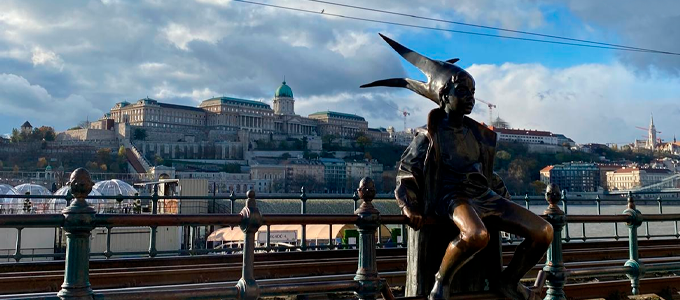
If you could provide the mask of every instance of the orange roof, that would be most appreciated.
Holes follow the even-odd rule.
[[[549,165],[540,170],[541,174],[543,172],[548,172],[554,168],[554,166],[553,165]]]

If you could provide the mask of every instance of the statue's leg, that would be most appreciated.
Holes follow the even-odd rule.
[[[460,230],[459,236],[451,242],[447,248],[439,270],[435,277],[435,283],[430,295],[429,299],[447,299],[449,295],[449,288],[452,279],[457,270],[459,269],[477,253],[486,246],[489,240],[489,235],[481,219],[469,203],[464,200],[458,200],[459,204],[453,208],[452,214],[452,218],[455,224]]]
[[[505,293],[514,291],[524,293],[524,299],[528,299],[526,291],[519,283],[520,279],[532,268],[538,263],[545,253],[552,241],[553,233],[553,228],[547,221],[523,207],[505,199],[500,199],[497,207],[501,212],[500,219],[500,230],[521,236],[525,239],[517,248],[509,264],[503,271],[501,275],[501,283]]]

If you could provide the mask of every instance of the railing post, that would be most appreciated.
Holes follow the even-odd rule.
[[[554,230],[554,236],[550,247],[547,252],[547,259],[543,271],[547,273],[547,290],[545,300],[565,300],[566,298],[563,288],[566,280],[566,270],[564,266],[562,252],[562,231],[566,223],[566,217],[565,212],[560,209],[558,205],[561,197],[559,187],[555,184],[551,184],[547,187],[545,196],[549,206],[544,213],[547,217],[547,221],[551,224]]]
[[[632,193],[628,192],[628,199],[627,208],[623,213],[628,215],[630,217],[626,224],[629,229],[629,260],[623,265],[629,268],[627,275],[631,282],[632,295],[639,295],[639,288],[640,278],[644,276],[644,265],[639,261],[638,244],[638,237],[637,228],[643,223],[643,218],[641,213],[636,207]]]
[[[595,200],[596,202],[596,207],[597,215],[601,215],[601,199],[599,195],[597,195]]]
[[[566,215],[568,213],[567,202],[567,192],[566,190],[562,190],[562,196],[561,196],[563,207],[563,213]],[[565,235],[564,239],[567,243],[568,242],[570,241],[569,230],[569,224],[566,222],[565,221],[564,228]]]
[[[376,230],[380,225],[380,213],[371,203],[375,196],[376,192],[375,186],[373,180],[368,177],[364,177],[361,181],[357,191],[363,202],[355,212],[358,216],[357,225],[359,233],[359,248],[358,269],[354,278],[359,284],[359,288],[355,293],[359,299],[376,299],[376,295],[381,288],[381,286],[377,271],[376,254]]]
[[[525,208],[528,210],[530,210],[530,205],[529,201],[530,201],[528,194],[529,193],[525,193],[525,198],[524,196],[525,204]]]
[[[20,262],[20,261],[22,257],[21,251],[22,237],[22,232],[23,228],[19,227],[18,226],[17,231],[16,247],[15,249],[14,258],[16,262]]]
[[[229,198],[230,202],[230,214],[234,214],[234,205],[236,198],[233,190],[231,190]]]
[[[57,296],[63,299],[92,299],[93,295],[89,280],[90,234],[94,228],[95,210],[87,204],[85,198],[91,191],[94,184],[91,179],[88,171],[83,168],[78,168],[71,175],[69,183],[71,191],[76,198],[71,204],[62,211],[65,217],[64,228],[66,232],[67,244],[65,263],[65,272],[64,281]]]
[[[301,213],[302,215],[306,214],[307,208],[306,201],[307,203],[307,196],[304,187],[305,186],[301,187],[301,193],[300,197],[301,203]],[[301,228],[301,247],[300,247],[302,251],[306,250],[307,246],[306,239],[306,225],[302,223]]]
[[[156,241],[157,243],[157,226],[150,226],[150,232],[149,253],[149,257],[155,257],[157,254]],[[158,183],[154,187],[151,201],[152,206],[151,211],[153,215],[156,215],[158,211],[158,202],[159,198],[158,191]]]
[[[254,261],[255,239],[255,234],[263,223],[262,216],[258,210],[255,198],[255,192],[250,190],[246,193],[247,197],[246,203],[240,214],[242,217],[240,228],[244,233],[243,256],[242,276],[236,286],[239,291],[239,299],[245,300],[254,299],[258,299],[259,295],[259,288],[257,283],[254,278]]]

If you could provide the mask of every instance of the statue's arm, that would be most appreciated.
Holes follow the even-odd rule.
[[[405,208],[413,212],[422,213],[422,201],[424,176],[424,166],[429,144],[429,140],[425,134],[420,133],[416,135],[403,154],[398,167],[396,182],[395,197],[401,210]]]
[[[510,199],[511,196],[507,188],[502,179],[497,173],[493,172],[491,180],[491,187],[493,191],[502,197],[506,199]]]

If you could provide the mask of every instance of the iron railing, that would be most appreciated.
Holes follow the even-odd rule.
[[[91,191],[81,188],[87,184],[72,180],[71,185],[75,198],[61,214],[42,214],[0,215],[0,228],[16,228],[18,232],[16,252],[13,256],[17,261],[29,255],[21,254],[21,231],[27,228],[62,228],[66,233],[66,247],[64,282],[57,296],[61,299],[90,299],[94,296],[98,299],[125,299],[132,295],[163,299],[185,299],[190,297],[255,299],[261,296],[337,292],[354,292],[359,299],[373,299],[381,292],[385,298],[391,298],[388,285],[378,275],[376,265],[376,234],[381,224],[407,224],[407,218],[400,215],[382,215],[372,204],[375,194],[370,185],[364,184],[359,189],[360,193],[354,197],[357,208],[354,215],[286,215],[282,214],[262,215],[257,205],[254,192],[248,192],[244,207],[239,214],[183,215],[157,214],[159,201],[163,198],[156,192],[150,196],[141,196],[137,198],[151,200],[151,214],[142,216],[131,214],[98,214],[86,201],[86,195]],[[136,226],[150,227],[149,250],[144,253],[154,258],[159,252],[155,249],[156,229],[160,226],[186,226],[193,228],[205,225],[238,226],[244,233],[242,253],[243,257],[242,277],[237,286],[205,289],[174,287],[159,288],[155,287],[137,288],[133,291],[121,290],[92,291],[89,282],[90,235],[93,229],[99,227],[108,228]],[[567,215],[565,197],[555,193],[546,199],[550,204],[544,215],[554,228],[554,238],[547,255],[547,261],[537,281],[547,280],[547,299],[565,299],[564,284],[568,278],[619,275],[627,275],[631,280],[631,294],[639,294],[640,280],[645,274],[680,270],[680,263],[660,263],[643,265],[639,260],[638,247],[638,228],[645,222],[680,221],[680,214],[652,214],[644,215],[637,209],[633,195],[628,195],[626,209],[619,215]],[[259,286],[254,277],[253,270],[255,247],[255,233],[262,226],[292,224],[299,225],[322,224],[355,224],[359,230],[358,248],[359,258],[358,269],[354,280],[316,283],[276,284]],[[569,223],[625,223],[628,228],[629,259],[622,267],[586,268],[570,271],[565,268],[562,258],[562,232]],[[303,191],[301,198],[301,212],[306,213],[306,196]],[[189,254],[199,253],[201,249],[188,249]],[[30,295],[30,299],[55,297]],[[209,197],[186,197],[196,199],[212,199]],[[120,199],[120,197],[99,197],[107,199]],[[55,196],[33,196],[38,199]],[[563,209],[557,205],[563,202]],[[305,248],[304,241],[300,247]]]

